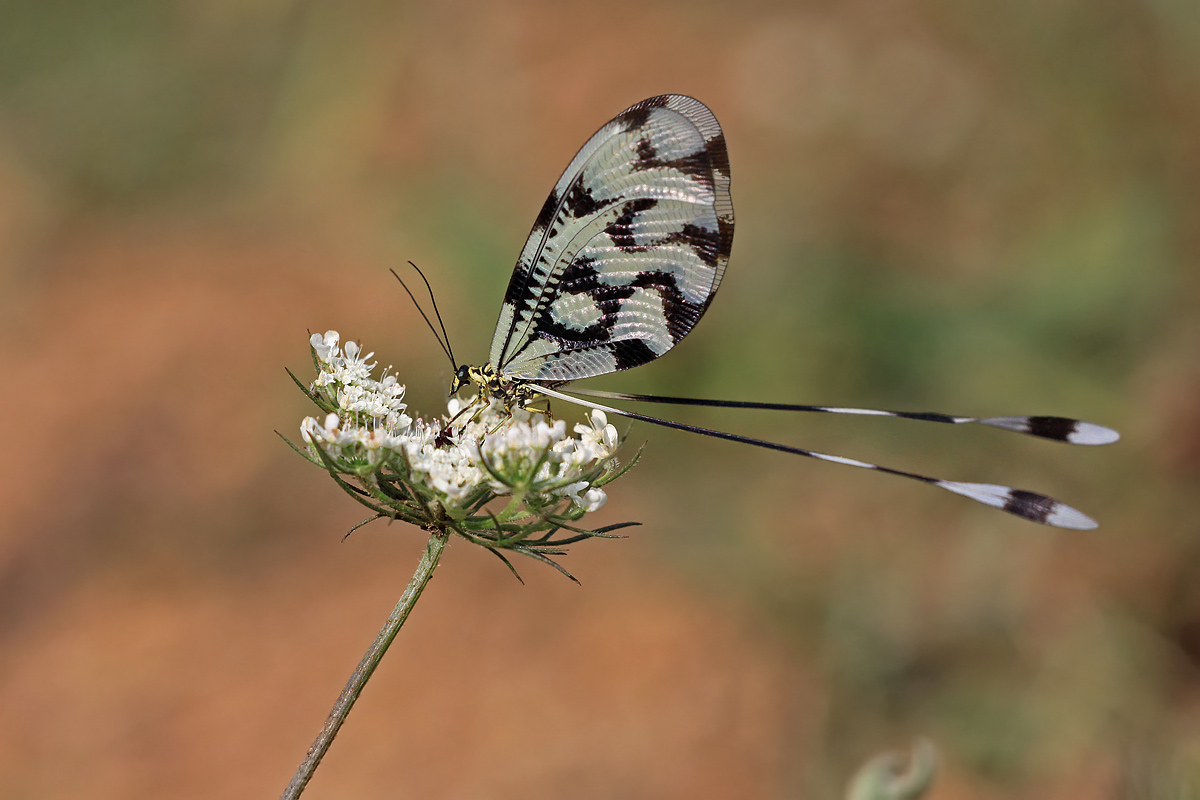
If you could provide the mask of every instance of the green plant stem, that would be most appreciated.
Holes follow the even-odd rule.
[[[429,537],[425,551],[413,576],[391,614],[340,694],[323,727],[291,781],[281,796],[281,800],[294,800],[300,796],[332,742],[364,687],[407,618],[409,613],[432,576],[448,537],[446,531],[434,531]]]

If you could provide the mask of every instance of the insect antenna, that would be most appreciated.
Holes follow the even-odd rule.
[[[458,366],[449,347],[448,338],[444,341],[422,308],[409,288],[395,270],[390,270],[393,275],[401,284],[435,337],[439,345],[452,364],[452,369],[457,370]],[[435,313],[437,313],[436,302],[433,302]],[[424,279],[424,275],[417,269],[418,274]],[[432,290],[429,289],[431,301],[433,297]],[[439,325],[441,323],[440,313],[438,314]],[[429,287],[428,281],[424,280],[428,289]],[[441,331],[445,334],[444,324]]]
[[[871,409],[740,401],[712,400],[626,393],[572,388],[575,393],[596,398],[706,407],[777,410],[848,415],[890,417],[949,424],[980,424],[1042,438],[1079,445],[1095,446],[1113,443],[1119,440],[1119,433],[1111,428],[1080,420],[1054,416],[1012,416],[983,418],[958,416],[935,412],[911,412]]]
[[[1032,521],[1057,527],[1085,530],[1096,528],[1098,524],[1085,514],[1045,495],[1001,485],[951,481],[862,461],[818,452],[773,442],[657,418],[588,401],[533,384],[538,392],[547,396],[616,415],[665,427],[793,454],[828,462],[877,471],[929,484]]]
[[[450,346],[449,337],[439,311],[434,293],[427,278],[412,260],[407,262],[418,274],[422,279],[427,289],[435,315],[439,324],[445,344],[445,348],[449,356],[452,363],[457,369],[457,363],[453,356],[452,349]]]

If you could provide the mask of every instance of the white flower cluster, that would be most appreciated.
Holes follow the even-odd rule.
[[[371,378],[373,353],[364,354],[354,341],[339,349],[339,333],[332,331],[310,337],[319,372],[310,394],[328,412],[322,423],[310,416],[301,423],[301,435],[315,461],[322,455],[340,472],[353,475],[362,482],[378,484],[377,469],[391,465],[401,481],[421,496],[435,499],[450,514],[478,504],[482,497],[519,497],[523,509],[511,509],[511,520],[569,500],[577,515],[599,509],[608,498],[597,483],[607,476],[619,443],[617,432],[600,411],[591,411],[590,425],[576,424],[574,437],[568,435],[565,422],[520,408],[509,409],[476,398],[468,404],[451,397],[445,418],[428,422],[405,413],[404,389],[391,374],[378,381]]]
[[[620,443],[615,427],[608,423],[603,412],[593,410],[590,414],[590,425],[576,424],[573,429],[579,438],[568,437],[564,420],[549,422],[543,414],[533,414],[523,409],[513,409],[511,421],[493,432],[482,434],[480,453],[495,471],[512,475],[528,475],[530,485],[544,487],[547,493],[571,499],[576,506],[588,512],[599,509],[607,500],[605,493],[583,477],[594,470],[595,465],[612,457]],[[470,427],[477,425],[491,431],[485,412],[480,420],[468,426],[467,437],[471,436]],[[500,494],[498,483],[493,479],[492,490]],[[451,400],[450,410],[453,417],[456,400]],[[488,411],[495,415],[497,407],[489,406]]]
[[[402,401],[405,390],[394,375],[385,375],[381,381],[373,380],[370,375],[376,364],[367,362],[375,353],[363,355],[357,342],[347,342],[344,348],[338,348],[339,334],[335,331],[328,331],[323,335],[314,333],[309,339],[320,365],[320,372],[312,387],[314,391],[325,389],[333,392],[339,409],[359,424],[372,421],[371,428],[400,429],[408,427],[413,420],[402,412],[407,407]]]

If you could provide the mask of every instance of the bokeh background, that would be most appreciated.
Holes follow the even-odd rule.
[[[0,506],[0,798],[269,798],[283,789],[348,675],[398,596],[423,547],[419,530],[376,523],[340,541],[361,510],[280,442],[310,410],[283,370],[309,375],[307,332],[338,329],[396,368],[417,411],[440,411],[450,368],[388,271],[413,259],[431,276],[459,358],[482,362],[509,272],[544,196],[584,139],[623,108],[654,93],[689,92],[713,108],[729,139],[738,235],[722,292],[699,328],[661,363],[591,383],[600,388],[992,415],[1034,413],[1074,415],[1120,428],[1120,445],[1091,450],[982,431],[888,421],[678,410],[677,418],[952,478],[1014,484],[1051,493],[1100,519],[1097,532],[1053,532],[910,482],[636,425],[630,442],[648,442],[643,463],[614,486],[595,524],[641,520],[628,539],[579,544],[565,561],[583,587],[527,562],[522,587],[488,554],[457,541],[307,792],[316,798],[835,798],[869,755],[929,736],[944,758],[933,798],[1179,798],[1200,796],[1200,23],[1191,0],[1017,0],[1013,2],[565,3],[41,0],[0,4],[0,327],[5,405]]]

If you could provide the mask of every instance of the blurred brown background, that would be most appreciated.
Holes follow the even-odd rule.
[[[526,562],[522,587],[490,555],[457,541],[305,796],[316,798],[838,798],[854,768],[874,752],[930,736],[945,758],[933,798],[1187,798],[1200,780],[1200,68],[1200,16],[1191,0],[1020,0],[1016,2],[602,3],[175,2],[41,0],[0,5],[0,315],[7,408],[0,510],[0,798],[268,798],[280,792],[415,565],[423,540],[416,529],[375,524],[339,541],[361,513],[326,476],[289,452],[272,431],[293,435],[309,408],[282,368],[309,376],[307,332],[337,329],[397,368],[415,411],[440,411],[450,369],[387,269],[415,260],[431,276],[460,359],[483,361],[507,276],[544,196],[584,139],[622,108],[658,92],[692,93],[714,109],[728,138],[739,233],[721,295],[695,334],[660,363],[592,383],[604,388],[979,414],[1060,413],[1118,426],[1123,443],[1094,451],[981,431],[896,422],[691,410],[673,417],[944,476],[1042,489],[1099,518],[1098,532],[1057,533],[908,482],[637,425],[630,434],[647,452],[592,522],[643,521],[627,540],[579,544],[564,562],[584,586]]]

